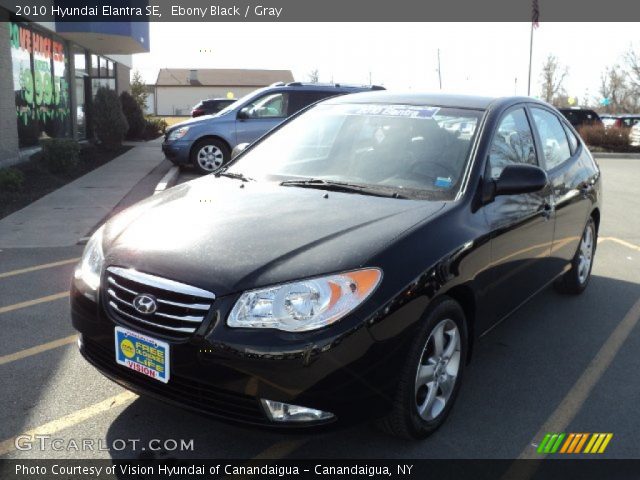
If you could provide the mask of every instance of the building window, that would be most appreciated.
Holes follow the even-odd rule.
[[[100,87],[104,87],[115,90],[116,88],[115,69],[114,62],[104,57],[95,55],[91,55],[92,61],[91,87],[92,93],[92,97],[94,97]]]
[[[93,77],[98,77],[99,75],[99,60],[97,55],[91,55],[91,70],[90,75]]]
[[[74,58],[75,76],[83,76],[88,74],[86,66],[86,53],[82,50],[81,53],[74,53]]]
[[[99,58],[100,70],[99,68],[100,76],[101,77],[108,77],[108,72],[107,61],[105,58],[101,57]]]
[[[92,97],[95,97],[98,89],[102,87],[105,87],[112,90],[116,90],[116,84],[114,78],[91,78],[92,92]]]
[[[64,43],[35,29],[30,28],[23,24],[11,23],[11,45],[12,69],[19,141],[21,147],[37,145],[40,138],[69,136],[71,130],[70,121],[69,74],[67,50]]]

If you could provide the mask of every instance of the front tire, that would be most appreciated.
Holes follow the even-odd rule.
[[[191,152],[191,162],[200,173],[205,174],[216,172],[218,170],[230,160],[230,152],[228,146],[220,140],[213,138],[207,138],[197,141]]]
[[[597,243],[597,232],[593,218],[591,216],[586,225],[576,253],[571,264],[571,269],[562,276],[554,285],[557,291],[561,293],[574,294],[581,294],[586,288],[590,280],[593,261]]]
[[[397,392],[393,407],[389,414],[378,422],[378,426],[385,432],[395,436],[411,439],[425,438],[435,432],[444,422],[456,400],[461,381],[466,359],[468,341],[465,315],[459,304],[448,297],[443,297],[429,309],[423,319],[420,331],[410,348],[406,363],[401,373]]]

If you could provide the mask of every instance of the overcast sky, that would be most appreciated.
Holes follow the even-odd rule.
[[[246,68],[291,69],[296,80],[307,80],[310,70],[318,69],[321,81],[368,83],[370,74],[373,83],[384,84],[388,89],[430,91],[438,90],[437,52],[440,48],[443,91],[492,95],[526,95],[529,51],[530,23],[225,23],[185,23],[151,22],[150,27],[151,53],[134,55],[133,68],[140,70],[147,82],[154,83],[159,68]],[[597,97],[601,73],[607,66],[622,62],[623,53],[632,45],[640,50],[639,23],[541,23],[534,33],[532,96],[540,94],[540,69],[547,55],[552,52],[570,71],[565,83],[569,95]]]

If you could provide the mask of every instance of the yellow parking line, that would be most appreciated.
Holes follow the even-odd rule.
[[[516,478],[524,480],[533,476],[544,456],[537,454],[533,442],[537,441],[548,432],[562,432],[576,416],[589,396],[592,390],[605,372],[609,367],[623,344],[640,320],[640,299],[638,299],[614,330],[609,337],[555,410],[539,430],[530,444],[523,451],[517,459],[535,459],[539,461],[529,462],[515,462],[501,478],[505,479]]]
[[[26,301],[2,307],[0,307],[0,314],[5,313],[24,308],[42,303],[53,301],[64,298],[68,297],[70,292],[66,291],[31,300]]]
[[[0,273],[0,279],[31,272],[54,267],[65,265],[78,262],[80,259],[79,257],[60,261],[44,264],[37,265],[11,271],[5,272]]]
[[[67,337],[56,340],[29,348],[4,356],[0,356],[0,366],[9,363],[53,349],[70,344],[74,343],[77,337],[75,334]]]
[[[618,238],[614,237],[604,237],[598,240],[603,241],[611,241],[619,244],[631,249],[638,251],[640,251],[640,246],[634,244]]]
[[[28,436],[32,438],[37,435],[52,435],[63,430],[81,423],[113,408],[117,407],[137,398],[137,395],[128,391],[119,394],[80,410],[47,423],[0,442],[0,456],[5,455],[15,450],[15,443],[17,438],[24,436]]]

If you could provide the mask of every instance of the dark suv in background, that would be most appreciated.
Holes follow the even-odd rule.
[[[201,173],[210,173],[219,169],[230,160],[233,148],[239,144],[253,142],[292,115],[312,104],[330,97],[353,93],[376,90],[385,90],[380,86],[362,86],[292,82],[287,84],[280,82],[253,92],[238,100],[221,111],[214,117],[195,118],[175,125],[167,130],[162,148],[167,158],[177,165],[193,164]]]
[[[572,125],[573,127],[577,129],[582,126],[588,125],[604,126],[603,122],[598,114],[594,111],[590,109],[570,108],[560,108],[559,110]]]
[[[236,101],[236,99],[217,98],[211,99],[203,100],[193,107],[191,114],[193,118],[205,115],[212,115],[216,114],[222,110]]]

